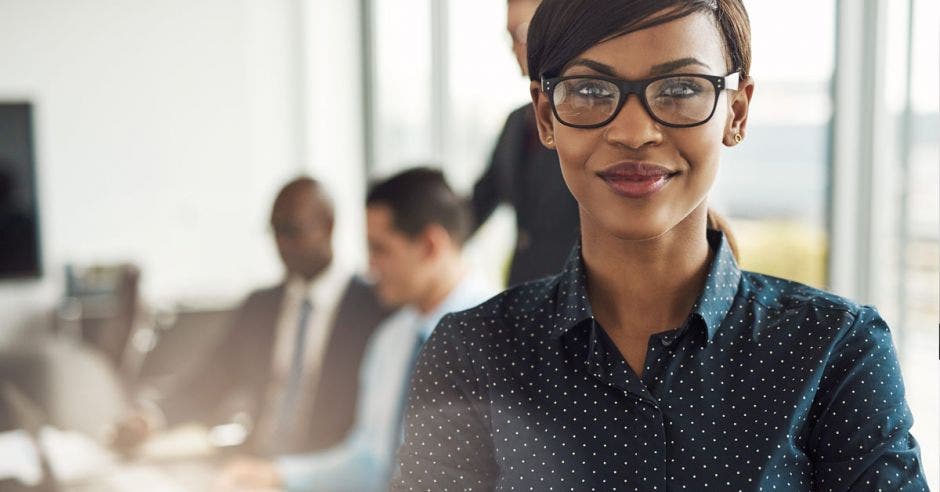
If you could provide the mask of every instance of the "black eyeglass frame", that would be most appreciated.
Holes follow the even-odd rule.
[[[541,81],[542,91],[547,97],[556,118],[560,123],[573,128],[590,129],[602,127],[608,124],[616,118],[630,94],[636,94],[647,113],[654,121],[665,126],[673,128],[687,128],[703,125],[711,119],[717,107],[717,102],[724,89],[739,90],[741,70],[735,70],[724,76],[720,76],[700,74],[667,74],[645,79],[630,81],[611,77],[594,75],[577,75],[548,78],[543,77]],[[651,109],[647,100],[645,91],[649,85],[657,81],[676,77],[693,77],[708,80],[715,87],[715,96],[712,109],[707,118],[700,122],[689,124],[674,124],[666,122],[657,117]],[[620,92],[619,100],[615,109],[609,118],[600,123],[588,125],[580,125],[567,123],[559,116],[554,100],[553,91],[560,82],[571,79],[591,79],[602,80],[616,85]]]

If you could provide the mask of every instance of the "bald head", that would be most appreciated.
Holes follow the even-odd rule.
[[[300,208],[311,208],[314,213],[332,222],[333,218],[333,206],[332,201],[318,181],[309,177],[299,177],[289,182],[283,186],[276,197],[272,213],[279,208],[291,209]]]
[[[288,272],[309,280],[317,276],[332,261],[332,250],[331,246],[334,214],[332,202],[317,181],[308,177],[300,177],[286,184],[279,192],[273,206],[271,216],[271,225],[274,232],[280,257]]]

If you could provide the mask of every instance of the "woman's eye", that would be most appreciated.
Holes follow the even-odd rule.
[[[686,98],[693,97],[703,92],[701,85],[694,81],[670,81],[662,86],[658,92],[657,97]]]
[[[600,84],[587,82],[588,83],[582,83],[576,86],[574,92],[581,97],[594,98],[608,98],[612,96],[612,92],[607,88]]]

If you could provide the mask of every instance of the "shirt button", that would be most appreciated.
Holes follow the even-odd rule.
[[[673,344],[674,340],[673,337],[662,337],[661,340],[661,344],[665,347],[669,347]]]

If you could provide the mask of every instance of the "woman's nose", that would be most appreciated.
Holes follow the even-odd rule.
[[[625,146],[634,149],[638,149],[648,145],[658,144],[662,139],[662,133],[660,125],[650,115],[637,95],[630,94],[617,115],[605,128],[605,136],[607,141],[612,144]]]

